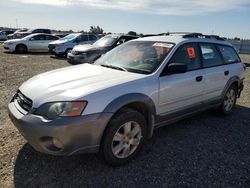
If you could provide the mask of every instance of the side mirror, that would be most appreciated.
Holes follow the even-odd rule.
[[[166,72],[167,70],[167,74],[183,73],[187,72],[187,65],[183,63],[170,63],[168,66]]]

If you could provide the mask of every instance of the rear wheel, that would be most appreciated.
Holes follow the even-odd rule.
[[[143,144],[145,140],[146,134],[146,122],[144,116],[140,113],[132,109],[126,109],[123,109],[114,116],[110,122],[107,129],[104,134],[103,141],[101,147],[101,152],[103,156],[105,161],[109,164],[115,166],[124,164],[128,162],[133,159],[140,149]]]
[[[230,86],[229,88],[225,94],[223,101],[223,103],[221,105],[221,112],[224,114],[230,114],[235,106],[237,98],[237,89],[235,85]]]
[[[28,49],[27,48],[24,44],[19,44],[18,46],[17,44],[15,51],[20,54],[22,54],[27,53]]]

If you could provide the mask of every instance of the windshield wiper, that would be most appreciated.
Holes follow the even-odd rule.
[[[123,71],[128,72],[128,70],[122,67],[116,65],[106,64],[102,64],[99,66],[101,66],[114,69],[118,70],[122,70]]]

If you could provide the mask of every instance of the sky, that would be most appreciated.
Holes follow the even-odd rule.
[[[139,33],[150,34],[168,32],[177,32],[181,31],[194,32],[200,32],[206,34],[214,34],[229,38],[237,37],[250,39],[250,0],[159,0],[71,0],[0,0],[0,26],[14,27],[17,25],[22,28],[47,28],[61,30],[88,31],[91,25],[99,25],[105,32],[120,33],[126,33],[131,30]]]

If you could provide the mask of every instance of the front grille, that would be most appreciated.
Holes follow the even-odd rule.
[[[31,111],[30,110],[32,107],[32,100],[31,100],[24,95],[19,91],[17,91],[16,96],[15,94],[14,100],[16,100],[20,107],[27,111]]]

